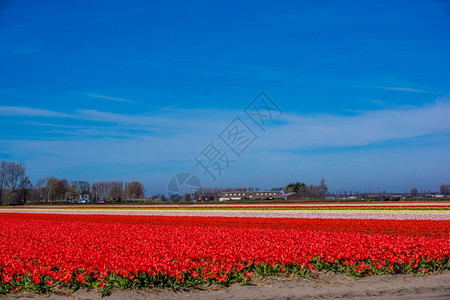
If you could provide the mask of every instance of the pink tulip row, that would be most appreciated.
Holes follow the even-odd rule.
[[[410,213],[395,212],[397,213],[378,213],[366,212],[362,213],[354,212],[304,212],[293,212],[247,211],[159,211],[132,211],[110,210],[101,211],[79,210],[73,210],[69,211],[63,210],[53,211],[15,210],[7,210],[11,213],[17,213],[64,214],[89,215],[125,215],[148,216],[180,216],[203,217],[230,217],[253,218],[308,218],[331,219],[369,219],[392,220],[450,220],[450,214],[442,213],[427,213],[426,211],[420,212]]]

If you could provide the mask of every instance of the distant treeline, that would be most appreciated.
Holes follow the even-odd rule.
[[[130,182],[116,181],[102,181],[91,183],[84,181],[73,181],[69,182],[65,179],[59,179],[55,177],[49,177],[41,179],[34,186],[26,175],[25,167],[22,163],[7,161],[0,161],[0,205],[22,205],[26,203],[96,203],[102,199],[109,202],[120,202],[133,201],[144,198],[145,190],[143,184],[137,181]],[[144,200],[152,202],[162,202],[197,201],[201,199],[209,201],[217,201],[219,192],[233,191],[238,192],[259,191],[259,188],[234,187],[236,188],[200,188],[194,194],[180,195],[172,195],[168,198],[163,194],[158,194]],[[302,182],[293,182],[282,187],[287,199],[334,199],[335,194],[329,194],[323,178],[319,185],[307,185]],[[440,195],[432,195],[413,187],[410,191],[409,197],[416,198],[435,196],[441,197],[450,195],[450,184],[442,184],[439,189]],[[383,192],[375,193],[368,198],[374,198],[384,196],[393,196]],[[347,196],[354,196],[358,198],[367,197],[358,193],[351,193]]]
[[[116,181],[109,181],[95,182],[91,185],[88,181],[71,181],[70,183],[65,179],[59,179],[55,177],[48,177],[40,180],[33,186],[26,174],[25,166],[21,163],[5,161],[0,162],[0,205],[22,205],[26,203],[65,203],[96,202],[102,198],[109,201],[120,202],[144,197],[145,190],[143,185],[137,181],[130,182]]]

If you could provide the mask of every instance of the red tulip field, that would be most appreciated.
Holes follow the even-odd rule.
[[[124,289],[139,287],[168,287],[174,289],[205,284],[229,285],[236,282],[245,284],[255,275],[265,276],[285,273],[313,277],[320,271],[340,272],[357,277],[386,274],[412,273],[418,275],[450,269],[450,209],[448,204],[438,206],[427,204],[412,207],[366,206],[332,208],[334,215],[337,211],[342,217],[327,218],[311,215],[328,213],[328,206],[319,206],[312,212],[306,207],[247,207],[241,206],[235,209],[231,215],[211,215],[208,209],[196,208],[181,208],[182,214],[174,208],[169,213],[165,207],[148,208],[143,207],[134,209],[139,213],[126,212],[128,208],[104,207],[102,213],[95,208],[75,207],[41,211],[36,208],[18,209],[6,208],[0,210],[0,293],[8,293],[20,290],[36,292],[47,292],[59,286],[74,290],[80,287],[96,289],[105,294],[113,287]],[[405,215],[401,218],[365,218],[367,214],[384,216],[386,212]],[[360,214],[361,218],[345,218],[346,214]],[[204,215],[188,215],[197,211],[204,211]],[[215,211],[226,211],[226,207],[215,207]],[[281,216],[266,215],[275,214],[282,209]],[[294,217],[285,217],[286,211]]]

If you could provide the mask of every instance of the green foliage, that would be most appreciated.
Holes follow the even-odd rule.
[[[286,193],[291,192],[300,193],[304,190],[306,186],[305,183],[299,182],[293,182],[295,183],[290,183],[284,187],[284,189]]]
[[[114,273],[110,273],[100,279],[95,269],[91,274],[86,274],[84,270],[75,271],[70,282],[53,282],[49,276],[40,276],[37,281],[33,282],[31,274],[22,275],[16,274],[6,282],[0,281],[0,294],[6,294],[13,291],[24,290],[35,293],[50,293],[55,287],[66,288],[73,292],[82,287],[96,290],[103,295],[109,295],[111,288],[128,289],[151,287],[168,288],[176,290],[182,287],[193,287],[205,284],[212,285],[229,286],[234,283],[248,284],[253,273],[262,276],[270,276],[283,274],[289,274],[301,277],[316,277],[317,271],[343,273],[353,277],[363,277],[371,275],[396,274],[412,274],[419,277],[430,272],[442,272],[450,269],[450,258],[446,256],[439,259],[420,259],[406,263],[386,263],[373,265],[370,260],[366,259],[350,262],[339,259],[331,261],[315,257],[305,264],[270,264],[263,262],[243,263],[242,270],[230,270],[226,275],[223,270],[218,274],[202,274],[202,269],[192,270],[171,277],[166,274],[152,274],[141,272],[124,276]]]

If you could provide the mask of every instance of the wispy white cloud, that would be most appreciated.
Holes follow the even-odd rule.
[[[444,92],[430,91],[419,89],[404,87],[381,87],[377,86],[377,88],[386,90],[397,91],[411,92],[418,93],[438,94],[440,94],[445,95],[446,93]]]
[[[91,109],[81,109],[77,110],[72,113],[64,113],[52,110],[39,109],[30,107],[0,106],[0,115],[7,116],[24,117],[14,120],[37,126],[59,128],[52,131],[47,129],[39,138],[45,139],[49,133],[65,133],[68,137],[73,136],[83,136],[84,132],[86,136],[101,135],[102,131],[105,136],[112,136],[123,137],[127,131],[131,132],[130,136],[137,137],[136,132],[146,132],[141,138],[148,138],[148,132],[168,136],[189,136],[194,139],[197,137],[204,137],[205,131],[211,135],[216,134],[241,111],[213,109],[169,109],[143,114],[132,114],[116,113]],[[42,118],[45,122],[39,122],[27,119],[27,117]],[[71,124],[60,124],[60,118],[71,120]],[[84,121],[81,127],[68,127],[68,125],[81,125],[75,123],[78,121]],[[68,130],[60,130],[65,127]],[[55,118],[55,122],[50,121]]]
[[[317,115],[303,115],[287,114],[282,117],[286,123],[268,131],[271,140],[277,138],[280,143],[272,146],[281,149],[298,149],[304,147],[313,147],[317,146],[330,147],[360,146],[400,139],[406,139],[431,134],[450,132],[450,102],[440,101],[421,107],[414,106],[395,109],[386,109],[360,112],[354,115],[349,116],[325,114]]]
[[[144,125],[152,125],[156,122],[152,118],[144,117],[137,115],[127,114],[115,113],[100,111],[93,109],[81,109],[76,111],[77,115],[82,119],[94,121],[98,122],[117,123],[125,124]]]
[[[35,108],[29,107],[5,106],[0,106],[0,115],[7,116],[29,116],[40,117],[63,118],[74,118],[75,116],[68,114],[60,112],[44,109]]]
[[[102,99],[107,100],[119,102],[129,103],[131,104],[135,104],[136,102],[127,99],[121,98],[108,96],[104,95],[94,94],[88,93],[87,96],[94,98]]]
[[[387,105],[387,102],[379,99],[366,99],[365,101],[369,103],[384,107],[388,106]]]
[[[24,123],[34,126],[47,127],[58,128],[73,129],[77,129],[85,127],[86,126],[77,125],[59,124],[46,122],[42,122],[30,121]]]
[[[201,172],[192,159],[229,124],[231,120],[243,112],[228,110],[174,110],[135,115],[88,110],[79,110],[71,114],[32,108],[0,107],[0,114],[7,116],[17,116],[29,123],[28,116],[39,116],[45,119],[40,123],[32,120],[34,126],[42,126],[46,131],[38,137],[5,139],[0,145],[0,152],[8,154],[14,159],[29,161],[31,174],[35,180],[45,176],[71,173],[75,171],[91,180],[125,176],[124,171],[134,176],[138,175],[148,181],[148,170],[154,168],[165,171],[159,184],[164,184],[164,177],[183,169]],[[255,180],[266,180],[256,171],[263,160],[268,170],[273,171],[283,169],[289,174],[306,173],[317,182],[323,176],[330,179],[344,175],[357,181],[357,171],[363,167],[376,170],[381,175],[388,166],[378,167],[374,161],[383,157],[383,161],[400,167],[411,159],[416,160],[421,157],[421,149],[398,150],[394,156],[390,150],[367,147],[365,151],[356,151],[357,158],[346,151],[332,151],[337,148],[371,145],[401,139],[417,138],[426,135],[450,133],[450,102],[448,98],[444,98],[427,105],[357,112],[352,115],[320,114],[314,115],[286,113],[264,133],[259,131],[260,137],[229,170],[223,180],[233,181],[236,174],[246,174]],[[59,122],[59,117],[66,117],[76,121],[63,126],[52,126],[51,121]],[[328,148],[327,154],[305,154],[303,150],[312,148]],[[64,134],[64,138],[53,138],[51,133]],[[330,164],[338,166],[324,174]],[[434,153],[441,153],[444,146],[440,146]],[[80,125],[76,124],[77,119],[85,121]],[[244,118],[249,126],[256,126]],[[434,161],[430,158],[421,161]]]
[[[352,115],[320,114],[313,115],[286,113],[281,117],[281,123],[272,126],[261,138],[272,142],[261,146],[265,148],[272,149],[294,150],[304,147],[337,147],[360,146],[400,139],[405,139],[450,131],[450,103],[447,96],[433,103],[423,106],[411,106],[394,109],[383,109],[357,112]],[[25,107],[17,107],[1,106],[0,115],[9,116],[56,118],[67,118],[86,121],[81,128],[67,128],[63,132],[69,137],[73,131],[73,136],[90,136],[97,135],[114,136],[115,131],[118,137],[126,136],[128,130],[132,138],[151,139],[154,134],[166,136],[169,143],[190,143],[213,138],[233,119],[243,112],[231,110],[193,110],[176,109],[165,111],[159,111],[148,114],[133,114],[115,113],[103,111],[80,109],[71,114],[48,110]],[[55,128],[62,128],[55,123]],[[47,128],[50,122],[45,122]]]
[[[80,109],[76,111],[77,118],[102,123],[114,123],[132,129],[146,128],[159,132],[171,133],[175,131],[182,133],[183,132],[191,134],[193,132],[200,133],[206,131],[226,125],[239,112],[231,110],[207,109],[173,109],[158,111],[148,114],[131,114],[113,113],[104,111]]]

